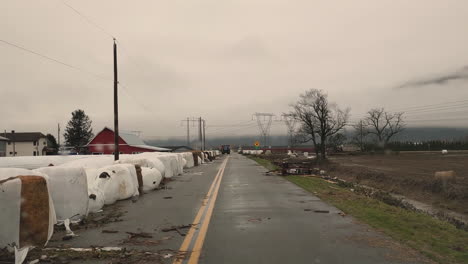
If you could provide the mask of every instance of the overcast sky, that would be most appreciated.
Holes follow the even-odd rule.
[[[189,116],[204,116],[211,135],[257,133],[257,128],[249,123],[254,112],[269,112],[277,114],[288,111],[288,105],[296,100],[299,94],[310,88],[322,89],[328,92],[330,100],[352,109],[352,120],[359,119],[369,108],[382,107],[394,110],[468,99],[468,0],[355,0],[351,1],[309,0],[207,0],[182,1],[66,0],[68,4],[118,39],[122,46],[119,50],[119,77],[126,90],[120,92],[120,129],[142,131],[145,137],[183,136],[186,132],[179,121]],[[57,122],[65,126],[73,110],[81,108],[92,118],[94,131],[113,125],[112,38],[92,25],[59,0],[1,0],[0,5],[0,39],[13,43],[67,63],[82,70],[75,70],[28,53],[0,42],[0,130],[56,132]],[[414,125],[462,126],[468,123],[468,107],[461,106],[442,113],[427,112],[408,114],[408,123]],[[286,132],[285,126],[278,122],[273,127],[273,133]],[[242,123],[244,129],[220,126]]]

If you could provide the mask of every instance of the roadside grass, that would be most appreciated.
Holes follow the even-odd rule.
[[[356,194],[350,190],[322,180],[324,179],[299,176],[286,176],[285,178],[329,203],[346,213],[380,231],[400,242],[420,252],[434,261],[441,263],[468,263],[468,232],[457,229],[451,224],[438,220],[430,216],[389,205],[375,199],[369,198],[365,196]],[[255,160],[268,169],[273,165],[267,160],[256,157]]]
[[[260,165],[266,168],[266,169],[270,171],[275,170],[280,168],[269,161],[256,156],[248,155],[247,156],[247,157],[255,161]]]

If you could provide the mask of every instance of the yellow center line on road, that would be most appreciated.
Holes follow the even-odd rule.
[[[208,228],[216,200],[220,185],[229,157],[227,157],[221,165],[216,176],[215,177],[207,194],[202,202],[202,204],[192,224],[192,226],[188,232],[178,252],[185,252],[189,249],[190,245],[194,245],[192,251],[187,253],[191,255],[188,261],[189,264],[197,264],[199,259]],[[182,257],[178,257],[174,260],[173,264],[181,264],[185,261],[187,256]],[[199,227],[199,230],[196,229]]]

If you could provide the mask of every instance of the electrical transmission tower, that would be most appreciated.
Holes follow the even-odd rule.
[[[297,122],[293,115],[289,114],[283,114],[282,117],[282,119],[285,123],[287,128],[288,134],[288,147],[293,147],[294,145],[294,133]]]
[[[199,146],[200,150],[204,150],[205,148],[205,131],[206,121],[200,117],[196,118],[192,117],[192,118],[187,117],[187,119],[185,120],[181,120],[182,124],[182,125],[186,125],[187,129],[187,146],[191,148],[190,128],[190,123],[192,123],[192,127],[195,127],[198,123],[198,134]]]
[[[256,113],[253,115],[253,119],[256,119],[260,132],[261,137],[263,142],[261,143],[265,146],[268,146],[269,142],[269,137],[271,125],[273,120],[274,114],[270,113]]]

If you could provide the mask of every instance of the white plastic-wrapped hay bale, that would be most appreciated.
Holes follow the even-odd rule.
[[[105,200],[104,191],[100,189],[100,187],[96,182],[96,178],[100,178],[98,176],[98,169],[86,169],[86,171],[88,182],[88,212],[92,212],[93,213],[101,211],[105,204]]]
[[[197,157],[198,157],[198,164],[202,164],[205,163],[205,158],[204,160],[205,154],[204,156],[203,152],[199,151],[197,151],[195,152]]]
[[[157,188],[161,182],[163,178],[161,174],[157,169],[153,168],[142,167],[141,170],[142,170],[143,184],[143,191],[147,192],[153,190]]]
[[[64,221],[68,219],[71,221],[79,221],[85,218],[88,212],[88,190],[87,177],[84,168],[58,167],[52,166],[54,167],[48,167],[36,169],[35,171],[46,174],[48,176],[50,191],[54,205],[55,210],[58,221]]]
[[[187,162],[183,157],[184,156],[180,153],[175,153],[171,155],[174,155],[177,159],[177,172],[176,170],[177,175],[182,175],[183,173],[183,169],[185,166]]]
[[[99,155],[94,156],[87,156],[87,158],[69,161],[60,165],[60,167],[74,167],[93,168],[97,169],[103,167],[113,165],[114,163],[114,157],[110,155],[102,156],[104,155]]]
[[[53,228],[56,223],[56,216],[50,192],[47,176],[41,173],[23,169],[0,169],[0,237],[0,248],[14,246],[15,254],[15,263],[23,263],[30,248],[45,246],[53,234]]]
[[[166,178],[171,178],[176,175],[180,174],[179,161],[176,155],[172,154],[162,153],[141,153],[143,154],[138,154],[151,159],[157,159],[161,161],[164,165],[165,169],[164,176]]]
[[[122,155],[122,156],[119,161],[115,162],[118,164],[125,164],[125,163],[129,164],[140,165],[141,167],[154,168],[158,170],[164,178],[164,175],[166,170],[165,166],[161,160],[160,160],[155,156],[146,155],[146,157],[140,154],[138,155]]]
[[[190,152],[183,152],[185,153],[181,153],[182,157],[184,158],[185,162],[184,168],[191,168],[195,166],[194,161],[194,157],[192,153]]]
[[[0,168],[12,168],[35,169],[52,165],[56,166],[71,161],[81,159],[89,157],[90,156],[79,155],[75,155],[63,156],[57,155],[55,156],[34,156],[2,157],[0,160]]]
[[[135,166],[131,164],[116,164],[114,165],[108,166],[97,170],[97,175],[89,189],[89,194],[91,198],[94,194],[99,200],[98,193],[92,192],[98,190],[103,192],[104,204],[114,204],[118,200],[122,200],[139,195],[138,188],[138,181]]]

